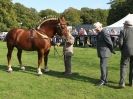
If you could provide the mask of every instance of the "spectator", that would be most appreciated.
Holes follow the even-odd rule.
[[[74,36],[79,34],[78,33],[77,29],[74,29],[72,32],[73,37]]]
[[[77,29],[74,29],[72,33],[72,35],[73,35],[75,40],[74,45],[77,46],[79,45],[79,38]]]
[[[132,45],[133,41],[133,22],[131,21],[125,21],[124,25],[124,29],[125,30],[121,31],[119,39],[119,47],[121,51],[121,55],[120,68],[120,78],[119,85],[122,89],[123,88],[125,87],[125,83],[126,73],[127,64],[130,62],[129,77],[129,85],[132,86],[133,86],[133,43]]]
[[[85,35],[87,35],[87,33],[85,29],[84,28],[80,28],[79,32],[80,40],[80,45],[84,46],[85,44]]]
[[[115,53],[113,49],[113,44],[111,40],[110,36],[104,29],[103,31],[102,24],[99,22],[95,22],[97,23],[94,23],[95,30],[97,33],[97,52],[98,56],[100,59],[100,66],[101,74],[99,86],[104,85],[108,84],[107,83],[107,73],[108,75],[107,64],[108,59],[111,55],[111,51],[113,53]]]
[[[118,37],[117,36],[117,31],[116,33],[115,29],[111,29],[111,34],[110,32],[111,38],[111,39],[113,43],[114,49],[117,45],[117,41]]]

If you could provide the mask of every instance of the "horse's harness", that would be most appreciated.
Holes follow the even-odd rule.
[[[30,38],[31,40],[36,38],[37,40],[36,36],[35,38],[34,33],[36,33],[41,37],[39,38],[38,39],[40,39],[41,38],[42,39],[52,39],[50,38],[44,33],[43,34],[41,33],[37,30],[33,28],[33,29],[30,30]],[[54,57],[56,52],[59,56],[63,56],[64,55],[59,55],[59,53],[56,48],[54,45]]]
[[[33,29],[30,30],[30,36],[29,34],[30,37],[28,38],[34,39],[32,38],[36,39],[38,38],[34,37],[34,33],[37,33],[40,37],[42,39],[48,39],[49,37],[45,34],[47,33],[45,33],[41,31],[41,32],[33,28]],[[56,27],[58,33],[61,33],[61,31],[66,24],[58,24]],[[50,39],[51,39],[51,38],[50,37]]]
[[[33,29],[30,30],[30,33],[29,38],[32,39],[49,39],[49,37],[44,33],[37,30],[33,28]],[[34,33],[38,34],[40,37],[36,37],[35,38]],[[42,35],[42,33],[43,33],[43,34]]]

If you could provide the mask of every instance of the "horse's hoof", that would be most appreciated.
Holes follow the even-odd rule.
[[[45,69],[44,70],[45,73],[51,71],[47,68]]]
[[[37,72],[38,76],[42,75],[42,72],[38,72],[38,74]]]
[[[38,75],[42,75],[41,69],[38,69],[37,72]]]
[[[10,73],[14,70],[11,68],[10,68],[6,71],[9,73]]]
[[[20,69],[23,71],[25,71],[25,67],[23,65]]]

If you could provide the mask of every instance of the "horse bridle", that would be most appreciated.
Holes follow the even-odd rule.
[[[61,24],[59,22],[56,28],[57,28],[57,35],[59,32],[59,36],[61,34],[63,34],[62,31],[65,27],[66,26],[68,25],[66,24]]]

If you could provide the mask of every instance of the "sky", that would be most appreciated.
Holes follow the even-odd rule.
[[[63,12],[64,10],[70,7],[71,7],[75,8],[79,10],[83,7],[85,7],[95,9],[99,8],[104,9],[109,9],[110,5],[108,4],[107,3],[111,0],[12,0],[14,4],[15,3],[17,2],[20,3],[29,8],[32,8],[30,7],[37,9],[35,10],[39,11],[47,9],[51,9],[59,13]]]

